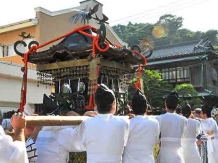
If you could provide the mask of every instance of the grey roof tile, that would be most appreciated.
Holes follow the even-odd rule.
[[[205,41],[199,44],[199,40],[197,41],[188,42],[176,44],[163,46],[161,47],[154,48],[152,56],[147,59],[152,61],[155,60],[159,60],[171,58],[185,57],[188,56],[195,54],[204,53],[205,51],[205,49],[200,47],[199,45],[205,46],[208,47],[208,45]],[[197,47],[199,48],[196,48]]]

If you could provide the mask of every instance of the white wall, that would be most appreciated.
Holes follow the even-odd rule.
[[[2,106],[9,107],[19,107],[21,90],[22,82],[22,77],[21,66],[9,64],[7,63],[1,63],[0,61],[0,107]],[[41,85],[37,88],[37,79],[36,70],[30,69],[29,69],[28,73],[28,77],[27,98],[27,103],[29,103],[32,107],[34,103],[42,103],[43,99],[43,95],[44,93],[48,95],[50,94],[51,90],[50,86],[49,86]]]

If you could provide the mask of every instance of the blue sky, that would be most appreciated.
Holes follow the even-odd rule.
[[[144,22],[155,23],[161,15],[166,14],[172,14],[184,17],[184,28],[188,28],[194,31],[200,30],[201,31],[206,31],[210,29],[218,29],[218,0],[97,0],[104,5],[103,7],[103,11],[109,18],[110,25],[123,24],[127,24],[129,20],[135,23]],[[29,0],[5,0],[0,6],[0,25],[4,25],[15,22],[35,17],[35,13],[34,8],[40,6],[49,10],[54,11],[72,7],[79,6],[79,2],[82,0],[35,0],[37,1]]]

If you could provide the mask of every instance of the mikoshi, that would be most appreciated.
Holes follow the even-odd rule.
[[[147,61],[145,56],[149,57],[152,53],[152,49],[149,44],[145,44],[147,48],[142,50],[138,45],[135,45],[131,48],[121,46],[110,41],[106,36],[106,26],[108,18],[103,13],[103,19],[91,16],[99,9],[97,4],[93,9],[88,12],[84,12],[82,11],[72,17],[71,21],[78,20],[76,17],[84,19],[84,26],[79,27],[61,36],[41,44],[36,41],[31,42],[29,45],[29,51],[23,54],[16,49],[19,44],[25,44],[24,40],[18,41],[14,44],[14,48],[17,54],[24,58],[23,79],[23,83],[21,91],[20,113],[24,111],[24,107],[27,102],[26,98],[28,79],[27,81],[28,71],[28,63],[36,64],[36,67],[38,79],[38,87],[42,84],[52,86],[54,90],[49,97],[44,94],[43,105],[40,115],[46,115],[50,114],[61,115],[69,111],[74,111],[80,114],[82,114],[87,111],[94,110],[95,106],[94,98],[94,94],[99,84],[103,83],[113,90],[117,99],[117,112],[120,115],[124,115],[127,104],[127,98],[128,82],[134,78],[137,75],[137,81],[135,85],[136,89],[140,89],[143,87],[141,82],[142,72],[143,71],[142,66],[146,66]],[[55,118],[51,116],[48,117],[41,116],[37,117],[28,117],[27,124],[42,125],[72,125],[73,123],[78,124],[87,117],[74,117],[69,120],[69,118],[60,116]],[[73,153],[74,159],[70,162],[85,162],[86,158],[86,155]],[[90,19],[96,19],[100,25],[98,29],[85,23]],[[47,49],[42,51],[38,50],[42,48]],[[53,44],[57,41],[60,41],[56,44]],[[81,17],[81,14],[86,15]],[[135,68],[137,68],[137,74],[136,72]]]

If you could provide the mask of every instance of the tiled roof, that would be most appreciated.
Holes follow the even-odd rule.
[[[201,53],[202,53],[206,52],[204,51],[210,49],[209,47],[209,43],[206,39],[206,41],[198,41],[200,40],[196,41],[188,42],[176,44],[163,46],[161,47],[154,48],[153,54],[147,59],[151,61],[156,60],[160,60],[172,58],[179,58],[193,55]],[[204,47],[206,48],[201,48]]]
[[[0,58],[0,62],[5,62],[13,64],[22,65],[23,66],[24,65],[23,60],[23,58],[17,55],[13,56],[12,56]],[[31,63],[28,63],[28,67],[31,68],[36,68],[36,65]]]

